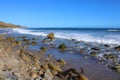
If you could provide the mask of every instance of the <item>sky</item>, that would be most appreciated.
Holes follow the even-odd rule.
[[[120,0],[0,0],[0,21],[2,21],[10,23],[17,24],[29,27],[36,28],[40,28],[49,27],[47,28],[54,27],[59,28],[64,27],[73,28],[77,27],[78,28],[95,28],[93,27],[100,28],[106,28],[104,27],[113,28],[120,28]]]

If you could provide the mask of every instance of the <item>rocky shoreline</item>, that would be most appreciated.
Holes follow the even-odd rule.
[[[40,47],[40,50],[33,50],[29,49],[29,46],[33,46],[37,45],[36,38],[32,38],[32,40],[29,40],[27,36],[21,36],[13,37],[6,35],[1,34],[0,37],[0,80],[109,80],[118,80],[120,79],[120,75],[117,73],[113,71],[108,69],[108,64],[107,67],[103,67],[103,65],[100,65],[106,63],[100,59],[102,58],[99,58],[97,59],[102,61],[100,63],[99,61],[96,63],[92,62],[92,60],[91,60],[89,55],[85,54],[85,50],[83,49],[80,50],[80,52],[83,57],[78,57],[80,58],[84,60],[85,61],[80,61],[77,58],[73,64],[77,63],[75,64],[77,65],[79,64],[83,67],[79,67],[79,71],[75,68],[74,67],[70,61],[62,59],[63,58],[58,59],[54,58],[52,54],[48,54],[46,57],[46,51],[51,48],[59,50],[60,52],[73,51],[69,50],[72,48],[67,49],[69,48],[63,43],[56,47],[52,44],[48,44],[49,47],[50,45],[50,48],[46,48],[45,46]],[[54,40],[54,35],[55,34],[51,33],[46,36],[41,42],[44,44],[48,43]],[[93,46],[92,51],[90,54],[91,56],[95,56],[99,50],[99,47],[94,47]],[[114,70],[118,72],[120,71],[119,65],[109,65],[109,68]],[[105,55],[103,56],[107,59],[113,60],[112,61],[116,59],[117,58],[113,55],[107,54],[109,55]],[[118,51],[120,50],[119,46],[114,48],[117,50]],[[109,45],[104,45],[105,47],[109,47]],[[96,76],[96,70],[98,70],[97,72],[99,72]],[[110,73],[109,76],[106,73]],[[105,76],[104,76],[100,74],[105,74]],[[109,78],[104,77],[107,75],[108,77]],[[17,39],[20,38],[19,40]],[[92,76],[95,75],[94,77]],[[76,48],[75,50],[77,50]],[[91,61],[89,61],[90,59]],[[87,63],[87,67],[86,65]],[[93,73],[94,71],[95,73]],[[88,68],[85,68],[86,67]]]
[[[0,35],[0,80],[59,80],[72,79],[73,76],[69,74],[72,73],[76,75],[75,77],[74,75],[75,80],[81,79],[88,80],[87,77],[86,77],[78,72],[74,69],[72,68],[65,71],[62,70],[61,67],[62,66],[66,64],[64,60],[62,59],[59,60],[51,59],[52,57],[52,55],[50,55],[47,57],[45,57],[44,53],[46,50],[43,46],[40,51],[27,50],[27,46],[25,40],[25,39],[22,40],[24,41],[17,41],[15,38],[11,37],[7,37],[4,35]],[[31,42],[31,45],[35,45],[35,42]],[[25,38],[24,35],[22,38]]]

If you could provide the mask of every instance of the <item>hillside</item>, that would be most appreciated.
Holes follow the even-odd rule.
[[[0,21],[0,28],[22,28],[23,26],[12,24],[11,23],[7,23]]]

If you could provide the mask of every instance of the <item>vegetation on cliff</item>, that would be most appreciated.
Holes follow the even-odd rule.
[[[17,25],[9,23],[7,23],[0,21],[0,28],[21,28],[25,26],[23,26]]]

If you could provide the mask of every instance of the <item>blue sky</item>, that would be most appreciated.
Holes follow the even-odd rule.
[[[116,27],[120,28],[120,0],[0,0],[0,20],[3,21],[10,23],[18,24],[30,27]]]

